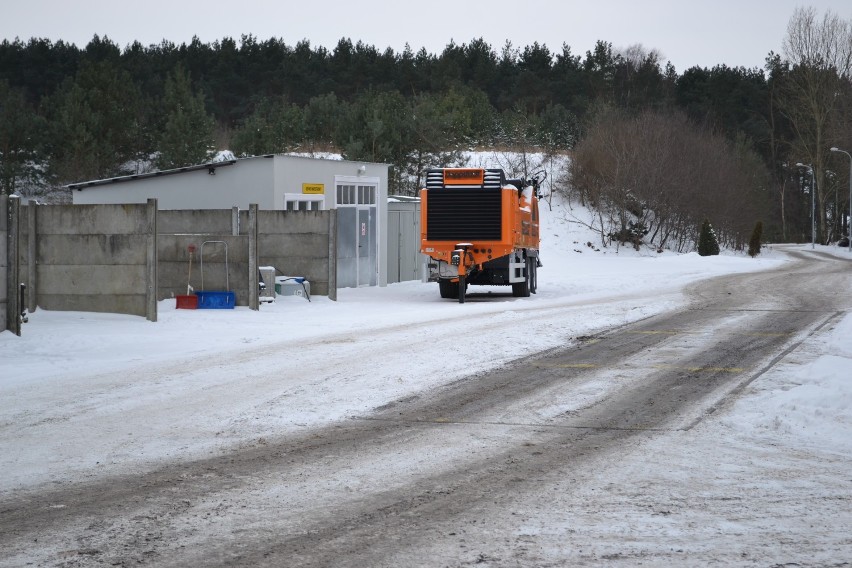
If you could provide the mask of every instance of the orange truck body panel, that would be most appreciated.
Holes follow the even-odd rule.
[[[471,249],[473,264],[481,264],[493,259],[508,255],[515,250],[528,248],[539,249],[539,222],[533,218],[533,212],[538,206],[537,202],[529,203],[528,210],[522,210],[518,205],[519,200],[516,191],[506,189],[501,192],[502,212],[500,230],[501,238],[497,240],[477,240],[470,242],[474,245]],[[449,262],[459,240],[431,240],[427,237],[428,231],[428,198],[429,190],[421,190],[421,252],[435,259]]]

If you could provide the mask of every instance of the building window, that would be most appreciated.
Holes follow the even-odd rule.
[[[355,198],[356,186],[347,184],[337,185],[337,205],[352,205],[356,204]]]
[[[376,197],[377,189],[375,185],[345,184],[339,184],[337,187],[337,206],[358,205],[376,205]]]
[[[319,200],[295,199],[286,199],[285,204],[285,210],[289,212],[302,211],[320,211],[322,202]]]

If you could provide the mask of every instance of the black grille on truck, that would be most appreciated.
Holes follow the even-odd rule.
[[[457,242],[478,241],[501,241],[501,187],[455,187],[442,185],[438,187],[429,188],[427,202],[427,240],[449,240]]]

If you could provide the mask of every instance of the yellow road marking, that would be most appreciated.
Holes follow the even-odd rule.
[[[645,331],[635,330],[625,332],[629,334],[648,335],[667,335],[688,334],[711,333],[709,332],[703,332],[680,330],[647,330]],[[762,337],[784,337],[794,335],[790,332],[749,332],[747,333],[740,333],[735,335]]]
[[[764,337],[782,337],[794,335],[789,332],[752,332],[750,333],[741,334],[747,336]]]
[[[738,373],[746,371],[746,368],[736,367],[694,367],[663,364],[654,364],[643,368],[650,368],[664,370],[683,370],[691,372],[715,372]],[[575,364],[560,364],[544,365],[538,364],[534,366],[542,368],[584,369],[594,369],[603,368],[606,366],[589,363],[577,363]],[[625,369],[640,369],[644,367],[632,367],[624,366]]]
[[[652,335],[674,335],[682,333],[694,333],[680,330],[650,330],[648,331],[628,331],[627,333],[631,334]]]
[[[684,370],[692,372],[702,372],[706,371],[713,372],[720,372],[739,373],[745,371],[745,368],[733,367],[691,367],[671,365],[661,364],[656,365],[652,365],[653,368],[667,370]]]

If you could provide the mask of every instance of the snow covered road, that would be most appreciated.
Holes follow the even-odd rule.
[[[415,325],[369,323],[300,344],[270,342],[203,358],[131,366],[127,382],[115,381],[114,373],[76,374],[66,398],[21,382],[17,414],[3,416],[3,445],[31,449],[59,426],[137,430],[149,416],[153,437],[132,435],[123,455],[114,432],[105,436],[106,467],[91,465],[92,452],[59,443],[62,460],[46,459],[41,452],[20,450],[20,468],[9,468],[0,505],[0,545],[9,552],[0,565],[211,565],[490,566],[598,565],[609,561],[654,564],[837,564],[851,558],[849,453],[773,440],[773,447],[724,420],[764,382],[778,382],[788,358],[817,346],[850,310],[849,262],[795,252],[798,261],[775,271],[721,278],[688,287],[689,309],[645,318],[679,297],[676,285],[650,303],[631,293],[609,301],[512,302],[512,309],[490,310],[502,297],[466,304],[464,314]],[[392,346],[354,364],[366,341]],[[211,414],[193,428],[193,409],[207,407]],[[518,331],[540,337],[534,350]],[[164,459],[156,444],[168,445],[175,454]],[[39,398],[52,398],[58,405],[39,407]],[[511,364],[519,356],[544,349],[541,353]],[[163,439],[171,415],[175,431]],[[181,403],[193,405],[183,417]]]

